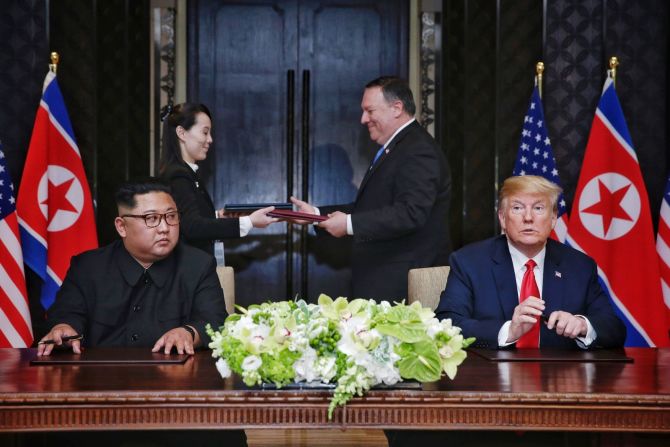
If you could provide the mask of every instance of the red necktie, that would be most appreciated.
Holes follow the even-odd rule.
[[[534,269],[536,263],[530,258],[525,265],[527,267],[523,277],[520,291],[519,302],[524,301],[527,297],[532,296],[540,298],[539,290],[535,280]],[[520,338],[516,343],[517,348],[539,348],[540,326],[540,318],[538,317],[537,322],[532,329],[522,336]]]

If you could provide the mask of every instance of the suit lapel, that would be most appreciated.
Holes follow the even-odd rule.
[[[565,279],[561,267],[561,256],[556,247],[557,242],[549,239],[547,242],[543,276],[543,286],[542,297],[545,302],[546,309],[544,314],[548,315],[554,311],[563,309],[564,291],[564,283]]]
[[[192,168],[185,163],[185,164],[197,191],[203,195],[208,202],[209,208],[214,209],[214,205],[212,200],[207,191],[204,187],[202,181],[198,172],[193,170]]]
[[[389,144],[384,152],[374,165],[366,173],[362,181],[357,194],[357,200],[369,180],[384,162],[387,158],[391,157],[397,144],[403,139],[414,125],[418,125],[419,124],[415,121],[402,130]]]
[[[505,320],[511,320],[515,307],[518,303],[518,295],[514,270],[507,244],[506,237],[500,236],[494,242],[494,246],[492,252],[493,270],[493,274],[498,294],[498,298]]]

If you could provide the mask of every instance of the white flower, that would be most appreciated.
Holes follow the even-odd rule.
[[[231,370],[226,360],[222,358],[219,358],[215,364],[217,370],[221,376],[222,378],[226,378],[230,377],[231,373]]]
[[[317,357],[317,353],[313,348],[307,347],[303,352],[302,356],[294,363],[294,369],[296,373],[295,381],[300,382],[305,381],[310,382],[318,380],[318,371],[314,368]]]
[[[248,355],[250,356],[245,357],[242,363],[242,369],[245,371],[255,371],[261,366],[262,362],[261,358],[257,356],[253,355]]]

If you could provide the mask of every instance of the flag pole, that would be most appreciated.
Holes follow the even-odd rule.
[[[51,62],[49,66],[50,71],[57,75],[57,69],[59,61],[59,54],[56,52],[51,52],[50,56]]]
[[[544,68],[544,64],[542,61],[538,61],[536,65],[536,85],[538,86],[538,90],[540,98],[542,98],[542,81]]]
[[[609,74],[612,80],[615,87],[616,87],[616,76],[617,68],[619,64],[618,58],[616,56],[612,56],[609,60],[609,68],[610,66]]]

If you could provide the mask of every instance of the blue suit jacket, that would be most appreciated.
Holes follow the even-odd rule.
[[[453,253],[450,258],[451,269],[446,286],[436,310],[437,318],[451,318],[454,325],[461,327],[464,337],[477,337],[474,347],[498,348],[498,333],[502,325],[511,318],[518,303],[518,295],[511,257],[505,236],[500,236],[469,245]],[[545,259],[542,297],[546,304],[545,314],[560,310],[587,317],[597,333],[597,337],[590,347],[622,347],[625,340],[626,328],[616,315],[607,296],[598,281],[596,264],[591,258],[576,250],[548,239]],[[578,344],[573,340],[559,335],[541,325],[540,347],[553,347],[576,348]]]

